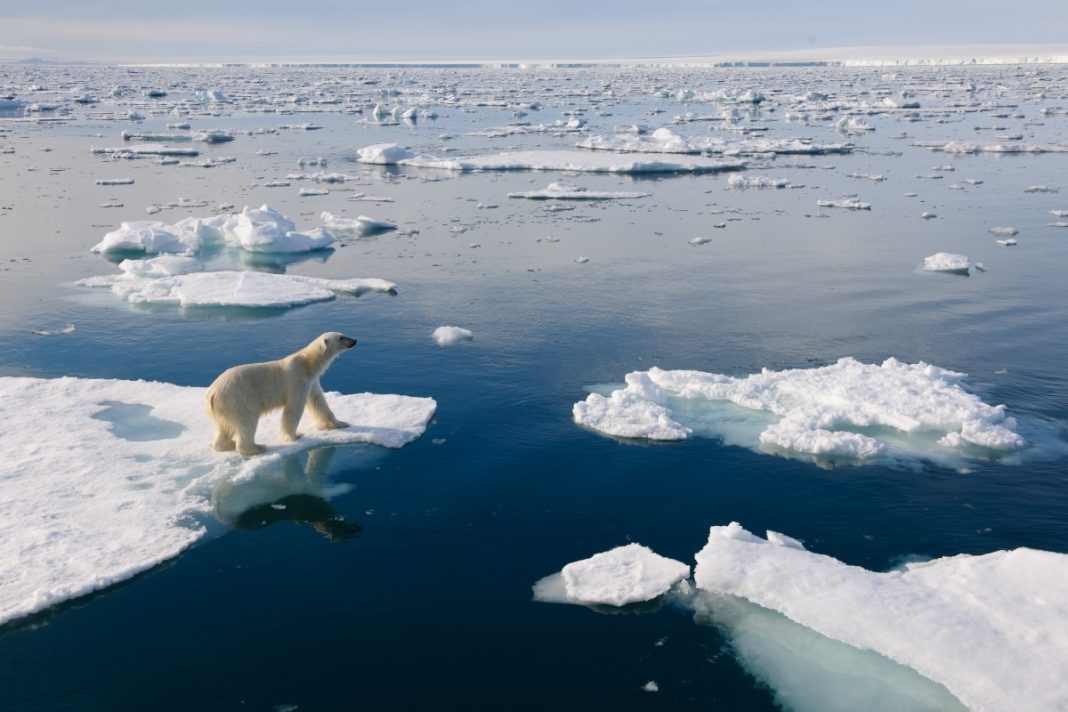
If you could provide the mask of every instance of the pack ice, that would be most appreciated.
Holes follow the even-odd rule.
[[[334,414],[353,425],[343,430],[317,431],[306,420],[300,429],[306,436],[294,444],[280,443],[277,414],[261,421],[257,439],[270,447],[267,454],[247,459],[211,451],[212,429],[203,404],[206,389],[154,382],[68,378],[50,379],[2,377],[0,383],[0,447],[5,456],[0,464],[0,563],[0,624],[119,582],[177,555],[207,534],[207,527],[196,518],[211,511],[212,490],[221,483],[252,478],[280,466],[285,459],[315,446],[366,443],[397,449],[421,436],[437,405],[433,399],[383,394],[326,394]]]
[[[754,138],[738,141],[730,141],[717,137],[684,137],[663,126],[649,134],[624,134],[612,136],[592,136],[577,143],[578,147],[591,150],[622,152],[681,154],[700,154],[707,153],[734,156],[759,155],[766,154],[799,155],[842,154],[851,152],[854,146],[848,143],[826,144],[816,144],[807,139],[791,138]]]
[[[610,436],[659,440],[686,440],[696,429],[765,452],[837,457],[866,461],[882,454],[931,457],[1013,451],[1025,447],[1024,438],[1016,432],[1016,420],[1006,416],[1004,405],[989,405],[963,387],[965,375],[921,362],[909,364],[890,357],[881,364],[866,364],[846,356],[833,365],[809,369],[767,370],[742,378],[698,371],[653,369],[626,374],[624,387],[605,395],[593,393],[573,406],[574,422]]]
[[[608,154],[599,154],[570,150],[531,150],[444,159],[433,156],[413,153],[397,144],[374,144],[357,149],[357,161],[366,164],[390,165],[449,170],[460,172],[485,171],[563,171],[630,174],[651,173],[703,173],[742,170],[746,165],[740,161],[720,161],[698,156],[678,156],[671,159],[637,159]]]
[[[974,712],[1017,710],[1047,712],[1068,709],[1068,678],[1063,674],[1068,657],[1068,555],[1022,548],[977,556],[961,555],[906,566],[900,570],[878,573],[845,564],[830,557],[808,551],[796,541],[769,531],[767,540],[754,535],[737,524],[711,527],[707,544],[696,556],[695,583],[700,590],[737,596],[774,611],[833,640],[876,653],[908,667],[943,686]]]

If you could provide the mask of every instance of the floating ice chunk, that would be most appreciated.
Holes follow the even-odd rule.
[[[117,155],[123,157],[163,156],[176,157],[194,157],[199,155],[199,150],[191,148],[175,147],[158,144],[145,144],[132,146],[114,147],[92,147],[91,151],[95,154]]]
[[[133,221],[121,223],[118,229],[105,234],[101,242],[94,246],[90,251],[102,253],[125,252],[143,252],[148,254],[163,253],[193,254],[200,250],[203,243],[203,236],[197,229],[184,229],[178,225],[170,225],[156,221]]]
[[[329,189],[323,189],[309,188],[301,187],[298,192],[301,197],[325,196],[330,194]]]
[[[108,288],[119,297],[134,304],[198,307],[287,308],[335,299],[336,294],[360,294],[372,291],[392,293],[396,287],[393,283],[375,278],[331,279],[250,271],[223,271],[199,272],[193,263],[161,263],[158,257],[145,265],[129,259],[120,264],[123,274],[85,278],[77,282],[79,286]]]
[[[1059,210],[1053,209],[1055,210],[1048,210],[1049,214],[1055,217],[1068,217],[1068,210]]]
[[[659,691],[659,685],[654,681],[648,681],[642,686],[641,690],[648,692],[655,692]]]
[[[326,444],[369,443],[397,449],[421,436],[436,408],[433,399],[381,394],[325,394],[335,415],[353,425],[341,430],[319,431],[307,419],[301,426],[305,438],[290,444],[280,442],[277,414],[259,425],[258,440],[271,448],[268,454],[246,460],[213,452],[211,424],[204,414],[205,389],[153,382],[67,378],[49,379],[0,377],[0,452],[4,452],[0,473],[4,488],[0,503],[0,557],[5,571],[18,574],[0,576],[0,625],[129,578],[175,556],[205,536],[207,530],[192,516],[211,512],[211,487],[230,478],[252,476],[280,463],[281,457]],[[50,447],[41,428],[43,421],[66,438],[67,447]]]
[[[575,262],[579,264],[585,264],[589,262],[589,258],[584,256],[580,256],[575,259]]]
[[[735,189],[758,188],[785,188],[790,186],[790,181],[786,179],[770,178],[763,176],[751,176],[739,174],[732,174],[728,180],[728,186]]]
[[[333,236],[321,228],[312,229],[306,233],[296,232],[294,223],[289,218],[265,204],[258,208],[245,207],[242,212],[227,219],[220,229],[230,238],[245,249],[253,252],[282,253],[310,251],[326,247],[334,242]]]
[[[126,177],[128,178],[104,179],[99,179],[95,180],[95,185],[106,186],[131,185],[135,182],[133,178]]]
[[[1017,240],[1014,238],[1007,238],[1003,239],[998,239],[994,242],[1000,246],[1014,246],[1018,244]]]
[[[1034,185],[1026,188],[1024,192],[1031,193],[1058,193],[1060,189],[1049,187],[1045,185]]]
[[[1062,221],[1047,223],[1047,226],[1060,228],[1064,228],[1068,227],[1068,222]]]
[[[817,200],[817,207],[829,207],[853,210],[871,210],[871,204],[851,199],[842,199],[838,200]]]
[[[667,371],[656,368],[628,373],[625,386],[605,396],[595,392],[572,408],[575,422],[611,436],[660,440],[685,440],[697,429],[763,451],[824,455],[863,461],[892,450],[913,456],[935,455],[970,444],[997,451],[1011,451],[1025,447],[1025,440],[1015,431],[1016,421],[1005,416],[1004,406],[990,406],[960,386],[964,375],[922,363],[906,364],[890,358],[878,366],[843,357],[834,365],[817,368],[762,372],[742,378],[697,371]],[[755,414],[748,428],[738,426],[744,411],[723,412],[726,403],[779,417],[774,423]],[[956,433],[960,441],[946,440],[931,452],[925,440]],[[864,428],[870,435],[857,433]]]
[[[508,198],[522,198],[538,200],[599,200],[634,199],[648,197],[650,193],[619,191],[592,191],[584,187],[562,181],[549,184],[547,188],[535,191],[515,192],[508,193]]]
[[[927,220],[936,218],[937,216],[935,213],[926,211],[921,214],[920,218]]]
[[[566,565],[559,574],[563,584],[564,601],[546,593],[552,590],[545,578],[535,586],[535,599],[544,601],[619,606],[652,600],[664,594],[676,584],[690,576],[690,567],[686,564],[659,555],[648,548],[635,542]]]
[[[1015,227],[995,227],[990,229],[990,232],[994,235],[1000,237],[1011,237],[1017,235],[1019,232]]]
[[[1068,680],[1060,673],[1068,662],[1068,569],[1068,555],[1023,548],[978,556],[960,555],[907,566],[902,570],[878,573],[845,564],[830,557],[795,548],[774,545],[733,524],[711,527],[708,543],[696,556],[695,582],[700,589],[740,597],[783,615],[825,636],[863,650],[872,650],[941,684],[972,710],[983,712],[1016,709],[1053,712],[1068,707]]]
[[[414,154],[395,144],[377,144],[357,149],[357,161],[364,163],[450,170],[460,172],[483,171],[553,170],[560,171],[632,174],[649,173],[710,173],[744,169],[745,163],[740,161],[721,161],[695,156],[679,156],[670,160],[656,159],[643,160],[611,155],[600,155],[576,151],[562,150],[522,151],[447,159]]]
[[[859,172],[853,172],[847,175],[852,178],[870,180],[874,182],[882,182],[886,180],[885,176],[881,175],[863,173]]]
[[[834,125],[834,129],[839,132],[845,134],[856,134],[874,131],[874,127],[859,117],[841,117]]]
[[[688,241],[692,245],[699,246],[710,242],[713,240],[711,238],[703,236],[697,236]]]
[[[923,265],[923,270],[928,271],[968,274],[971,266],[968,256],[952,253],[940,252],[924,258]]]
[[[361,215],[354,219],[337,216],[325,210],[320,217],[325,228],[331,232],[341,235],[367,236],[397,229],[394,223]]]
[[[453,326],[439,326],[433,331],[432,335],[436,343],[440,346],[453,346],[465,341],[469,341],[473,339],[473,333],[469,330],[464,328]]]

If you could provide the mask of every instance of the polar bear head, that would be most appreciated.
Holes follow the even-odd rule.
[[[347,349],[354,347],[358,343],[356,339],[346,336],[339,332],[325,332],[317,338],[315,343],[321,349],[323,353],[332,356],[340,353]]]

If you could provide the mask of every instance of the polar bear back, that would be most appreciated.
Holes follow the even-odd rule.
[[[294,369],[304,370],[302,363],[287,358],[276,361],[235,366],[223,372],[210,387],[208,395],[213,407],[223,415],[260,414],[283,407],[288,403],[304,403],[316,378],[310,381],[305,373],[294,379]]]

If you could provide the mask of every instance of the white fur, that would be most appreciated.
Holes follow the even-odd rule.
[[[341,352],[355,345],[356,340],[336,332],[326,332],[300,350],[279,360],[235,366],[223,372],[210,386],[207,393],[208,411],[215,428],[214,449],[218,451],[235,450],[245,456],[259,454],[265,449],[254,441],[259,418],[264,414],[282,408],[281,435],[284,441],[291,442],[300,438],[297,429],[306,405],[314,418],[316,426],[322,429],[345,428],[348,424],[337,420],[326,403],[318,378]]]

